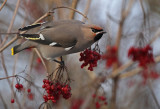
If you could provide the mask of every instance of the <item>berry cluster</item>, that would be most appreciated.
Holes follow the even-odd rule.
[[[83,67],[88,65],[89,64],[88,70],[93,71],[93,67],[96,67],[97,65],[97,61],[100,60],[101,56],[100,54],[95,51],[94,51],[87,49],[86,50],[80,53],[80,57],[79,61],[84,61],[84,62],[81,66],[82,69]]]
[[[44,85],[43,83],[42,88],[44,88],[47,93],[47,94],[43,96],[45,102],[48,102],[46,101],[50,100],[54,103],[56,103],[57,99],[58,101],[60,97],[60,95],[62,95],[64,99],[69,99],[71,96],[71,87],[67,84],[62,84],[58,82],[57,83],[53,83],[53,82],[46,79],[43,80]]]
[[[131,47],[128,52],[128,57],[131,57],[133,61],[138,61],[139,62],[139,66],[143,67],[144,68],[148,67],[147,66],[147,64],[155,63],[154,62],[152,50],[152,48],[148,45],[143,48],[139,48]]]
[[[21,91],[23,89],[23,85],[18,83],[15,85],[15,88],[19,91]]]
[[[35,94],[31,93],[31,89],[29,88],[27,89],[28,95],[27,95],[29,100],[33,100],[34,99],[34,95]]]
[[[106,67],[111,67],[114,63],[118,63],[117,54],[117,47],[114,46],[110,47],[112,46],[107,46],[106,51],[106,52],[102,57],[102,59],[107,60],[106,63]]]
[[[106,100],[106,97],[103,96],[99,96],[97,97],[96,94],[94,94],[91,96],[95,99],[96,98],[98,99],[96,103],[95,101],[95,104],[97,109],[101,107],[103,105],[107,105],[108,104]]]

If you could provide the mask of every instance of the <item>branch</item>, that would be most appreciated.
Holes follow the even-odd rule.
[[[35,51],[40,58],[42,62],[42,63],[44,66],[47,72],[48,72],[47,67],[41,54],[38,50],[37,48],[34,48]]]
[[[72,6],[70,6],[74,9],[76,9],[78,1],[79,0],[72,0]],[[75,11],[70,11],[70,15],[69,18],[72,19],[74,18]]]
[[[15,36],[15,37],[4,46],[1,48],[0,49],[0,53],[9,46],[13,43],[18,39],[18,35]]]
[[[18,0],[16,6],[13,16],[8,29],[7,32],[8,33],[10,33],[14,23],[17,12],[19,7],[20,3],[21,0]],[[0,46],[2,47],[6,42],[8,38],[9,34],[7,34],[4,39]]]
[[[78,13],[84,17],[84,18],[88,19],[86,15],[85,15],[79,11],[70,7],[60,6],[62,7],[58,7],[51,9],[53,10],[49,12],[53,13],[54,11],[55,10],[60,8],[64,8],[72,10]]]
[[[88,13],[91,2],[91,0],[88,0],[87,3],[87,4],[84,11],[84,15],[87,15]],[[84,23],[86,18],[85,19],[85,16],[82,20]]]
[[[0,10],[0,12],[6,3],[7,1],[8,0],[4,0],[3,4],[1,5]]]
[[[158,29],[153,37],[149,43],[150,44],[151,44],[159,37],[160,33],[160,28],[158,28]]]
[[[150,80],[148,83],[148,86],[150,90],[154,100],[158,108],[159,109],[160,109],[160,105],[153,90]]]
[[[16,75],[12,75],[14,76],[9,76],[1,78],[0,79],[1,80],[12,78],[18,76]]]
[[[133,3],[134,0],[130,0],[129,3],[128,8],[124,11],[122,6],[122,10],[121,14],[122,12],[121,16],[121,20],[119,26],[117,35],[116,40],[116,47],[119,48],[120,46],[120,42],[122,34],[123,30],[122,32],[123,28],[124,22],[126,18],[129,14],[129,13],[131,10]],[[123,2],[124,2],[124,1],[123,0]],[[122,5],[123,5],[123,4],[122,3]],[[118,50],[119,50],[119,49],[118,48]]]
[[[4,109],[8,109],[7,106],[7,105],[2,95],[1,94],[0,92],[0,97],[2,102],[4,106]]]

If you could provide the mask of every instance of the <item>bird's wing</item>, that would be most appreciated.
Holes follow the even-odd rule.
[[[70,47],[76,45],[77,41],[77,36],[81,34],[82,34],[80,28],[80,26],[76,24],[62,24],[64,25],[59,25],[55,27],[57,28],[52,27],[50,28],[46,28],[42,30],[41,30],[39,34],[44,37],[42,38],[44,39],[42,43],[42,41],[40,42],[39,40],[39,43],[45,44],[44,43],[49,45],[50,46],[65,47],[63,48]]]
[[[79,24],[83,24],[85,23],[78,20],[56,20],[58,21],[54,21],[46,22],[38,23],[26,26],[18,29],[20,31],[25,31],[33,29],[39,27],[41,27],[41,29],[49,28],[54,27],[58,25],[68,24],[69,23]]]
[[[50,27],[42,29],[39,33],[35,34],[21,34],[21,36],[22,36],[29,40],[45,45],[56,47],[62,47],[66,49],[67,50],[69,50],[75,46],[77,42],[77,37],[82,36],[82,31],[81,33],[80,27],[81,25],[73,23],[65,23],[62,25],[58,25],[55,27]]]

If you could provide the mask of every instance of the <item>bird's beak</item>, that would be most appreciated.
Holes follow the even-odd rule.
[[[96,35],[100,34],[104,34],[108,32],[102,31],[98,32],[97,31]]]

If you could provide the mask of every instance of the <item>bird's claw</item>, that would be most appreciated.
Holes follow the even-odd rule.
[[[60,67],[64,67],[65,65],[64,61],[63,60],[59,61],[55,59],[53,61],[57,62],[58,64],[59,62]]]

